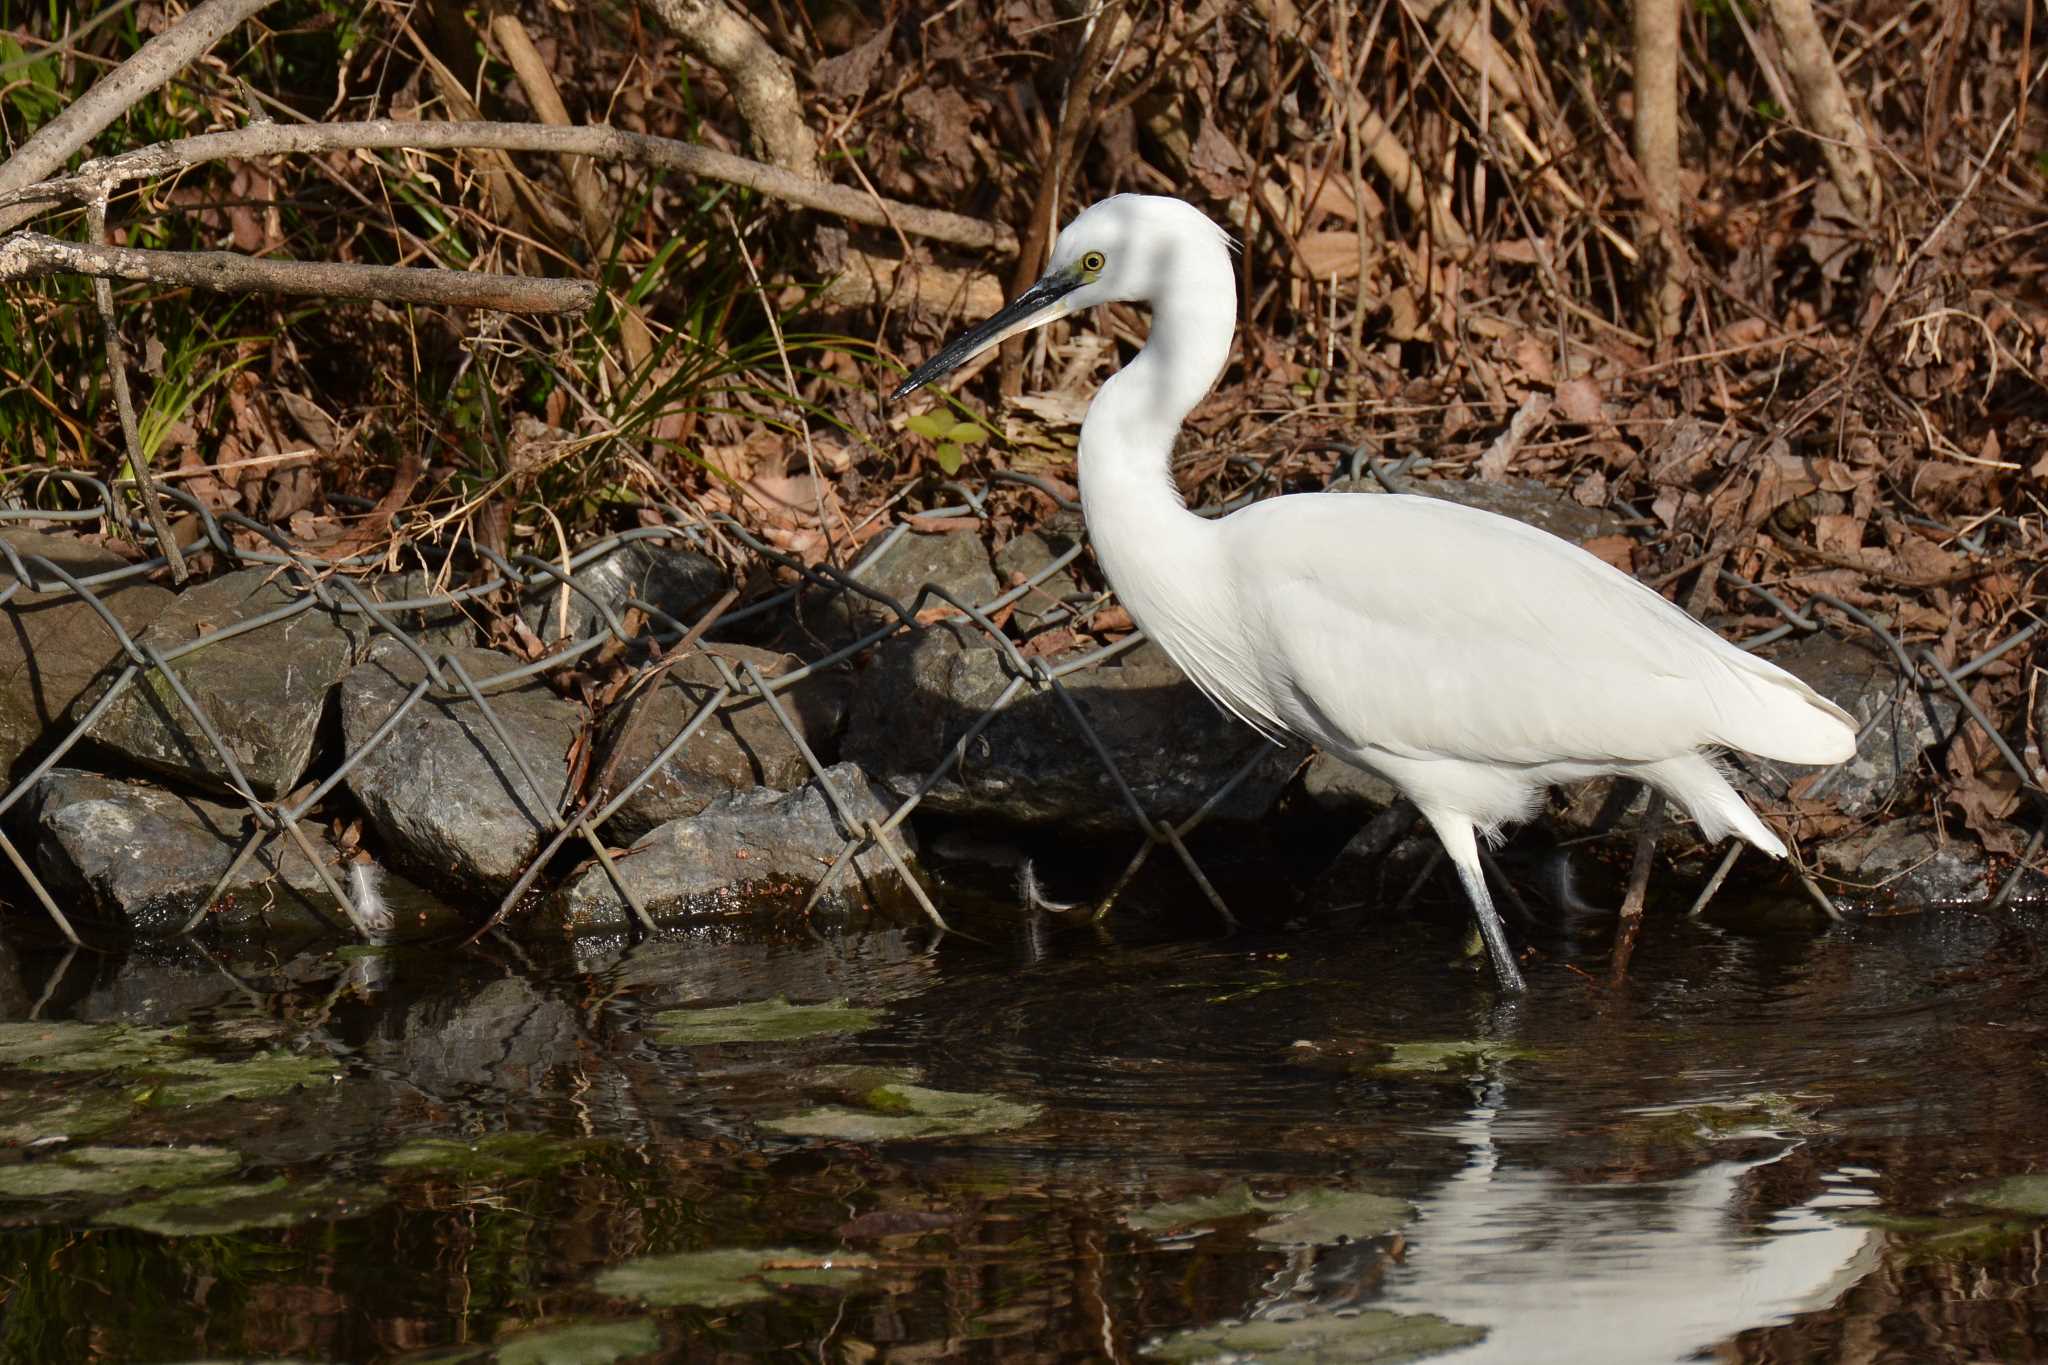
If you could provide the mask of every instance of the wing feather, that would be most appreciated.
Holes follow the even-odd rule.
[[[1648,588],[1568,542],[1510,519],[1418,496],[1311,494],[1275,499],[1241,510],[1218,527],[1239,615],[1252,639],[1250,655],[1274,662],[1264,696],[1235,709],[1276,717],[1320,743],[1391,751],[1412,757],[1458,757],[1491,762],[1651,761],[1714,744],[1800,761],[1835,761],[1854,743],[1847,716],[1790,675],[1726,642]]]

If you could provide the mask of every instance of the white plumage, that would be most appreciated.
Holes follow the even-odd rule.
[[[1060,233],[1047,274],[1002,312],[942,350],[898,387],[899,398],[1014,333],[1095,304],[1121,300],[1152,305],[1148,344],[1101,388],[1081,429],[1079,479],[1085,520],[1104,573],[1136,621],[1219,704],[1269,734],[1291,733],[1393,782],[1431,822],[1460,873],[1503,987],[1523,985],[1482,876],[1475,839],[1531,812],[1547,786],[1611,773],[1644,781],[1691,814],[1711,839],[1735,834],[1776,857],[1786,850],[1721,775],[1708,751],[1728,748],[1806,765],[1842,762],[1856,749],[1853,719],[1788,673],[1731,645],[1643,585],[1568,542],[1504,517],[1425,497],[1331,493],[1280,496],[1211,522],[1186,511],[1169,470],[1181,421],[1221,373],[1235,328],[1237,299],[1227,237],[1195,209],[1174,198],[1122,195],[1091,206]]]

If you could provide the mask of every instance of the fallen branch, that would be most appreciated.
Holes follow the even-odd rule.
[[[789,64],[765,41],[744,16],[722,0],[647,0],[647,5],[673,35],[723,77],[757,150],[777,166],[811,180],[819,180],[816,138],[805,121]]]
[[[223,252],[176,252],[75,243],[23,231],[0,241],[0,283],[65,274],[229,292],[268,292],[305,296],[482,308],[518,313],[571,313],[586,310],[596,297],[596,286],[588,281],[547,279],[437,269],[259,259]]]
[[[1820,137],[1821,152],[1837,189],[1851,214],[1867,224],[1873,220],[1881,201],[1882,185],[1874,160],[1867,131],[1854,110],[1832,56],[1830,46],[1818,26],[1811,0],[1771,0],[1769,8],[1780,34],[1801,110]]]
[[[268,6],[274,0],[207,0],[148,43],[28,139],[0,168],[0,196],[28,187],[57,171],[90,140],[248,18]],[[11,229],[33,216],[36,210],[24,204],[0,208],[0,231]]]
[[[1661,345],[1677,338],[1685,294],[1687,253],[1680,227],[1681,188],[1679,171],[1677,82],[1680,7],[1676,0],[1633,0],[1634,154],[1644,182],[1644,204],[1638,227],[1638,245],[1650,279],[1646,300],[1650,335]]]
[[[899,228],[906,233],[975,250],[1016,255],[1019,241],[1007,226],[896,201],[876,200],[852,188],[807,179],[792,172],[698,145],[604,126],[550,127],[530,123],[375,121],[294,125],[266,124],[171,141],[86,163],[75,175],[0,195],[0,224],[21,204],[84,203],[120,184],[161,177],[210,161],[348,150],[457,150],[482,148],[556,155],[570,154],[676,171],[729,183],[868,226]]]

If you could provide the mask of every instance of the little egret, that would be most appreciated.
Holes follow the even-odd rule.
[[[1728,783],[1708,751],[1727,748],[1803,765],[1840,763],[1856,750],[1853,718],[1788,673],[1726,642],[1652,590],[1567,541],[1501,516],[1422,496],[1313,493],[1273,497],[1212,522],[1187,511],[1169,469],[1179,425],[1222,372],[1237,322],[1234,274],[1227,236],[1195,208],[1175,198],[1125,194],[1086,208],[1058,236],[1048,272],[1004,309],[937,352],[893,392],[898,400],[1014,334],[1096,305],[1122,300],[1151,306],[1151,334],[1138,356],[1103,383],[1082,424],[1078,460],[1083,515],[1102,570],[1133,618],[1213,701],[1269,736],[1293,734],[1391,782],[1426,816],[1456,866],[1502,989],[1524,986],[1486,886],[1476,841],[1531,813],[1549,785],[1612,774],[1642,781],[1687,811],[1710,840],[1736,835],[1775,857],[1787,850]]]

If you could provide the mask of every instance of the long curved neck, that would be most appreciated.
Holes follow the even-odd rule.
[[[1116,522],[1127,508],[1157,516],[1161,500],[1178,512],[1182,503],[1169,471],[1174,443],[1187,413],[1207,394],[1226,361],[1235,325],[1235,294],[1225,257],[1220,290],[1213,281],[1200,281],[1156,301],[1148,342],[1135,359],[1105,382],[1089,409],[1080,436],[1079,482],[1085,515],[1093,527],[1101,517]],[[1103,527],[1096,527],[1096,540],[1103,539]]]
[[[1227,256],[1218,248],[1219,263],[1190,280],[1155,302],[1149,341],[1134,360],[1105,383],[1089,409],[1080,437],[1079,487],[1090,538],[1107,577],[1137,621],[1157,636],[1159,618],[1174,611],[1176,598],[1199,588],[1191,581],[1192,567],[1204,558],[1177,552],[1178,545],[1209,533],[1209,525],[1186,510],[1171,474],[1172,448],[1185,416],[1212,386],[1227,357],[1235,324],[1235,293]]]

